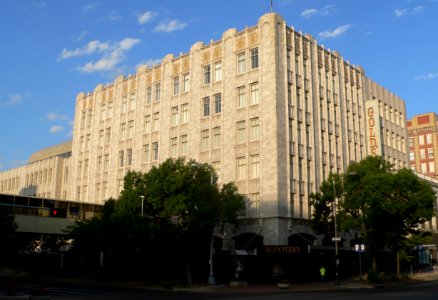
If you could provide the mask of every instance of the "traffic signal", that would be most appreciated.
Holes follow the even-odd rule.
[[[50,216],[52,217],[65,218],[66,216],[66,211],[65,209],[55,208],[51,208],[50,211]]]

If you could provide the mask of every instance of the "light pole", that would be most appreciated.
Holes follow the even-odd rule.
[[[214,255],[214,243],[215,237],[214,228],[210,238],[210,246],[209,261],[210,271],[209,273],[208,284],[215,287],[216,283],[214,275],[214,265],[213,261]],[[213,174],[210,173],[210,183],[212,186],[216,183],[214,183],[214,178]],[[200,165],[197,163],[193,163],[189,166],[197,168]]]
[[[215,237],[214,233],[212,233],[210,241],[210,256],[209,260],[210,268],[210,273],[208,281],[208,284],[212,286],[215,286],[216,284],[214,276],[213,262],[214,248],[214,241]]]
[[[140,196],[141,200],[141,215],[143,218],[144,214],[144,197],[146,196],[142,195]]]
[[[336,202],[336,189],[335,185],[336,183],[333,177],[333,193],[334,191],[333,200],[333,204],[332,211],[333,209],[334,229],[334,233],[335,251],[336,275],[336,279],[335,284],[338,285],[340,284],[339,273],[339,265],[338,246],[338,239],[339,241],[337,226],[337,222],[336,211],[337,207]]]

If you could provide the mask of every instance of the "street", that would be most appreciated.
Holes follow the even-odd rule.
[[[395,283],[380,287],[353,289],[333,289],[313,291],[273,290],[274,289],[265,290],[259,286],[254,286],[254,289],[249,288],[242,290],[225,287],[207,288],[202,288],[186,290],[170,291],[161,290],[129,289],[105,287],[81,286],[68,286],[46,285],[44,289],[51,299],[65,300],[88,299],[124,300],[129,299],[155,299],[159,300],[176,299],[267,299],[292,299],[297,300],[320,299],[344,299],[367,300],[371,299],[376,300],[397,299],[401,300],[406,299],[417,299],[421,300],[438,299],[438,280],[433,280],[404,283]],[[34,284],[18,284],[17,291],[24,293],[29,293],[41,287]]]

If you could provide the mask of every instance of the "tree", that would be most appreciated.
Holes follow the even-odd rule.
[[[6,261],[12,257],[16,252],[15,237],[16,230],[18,226],[15,221],[15,217],[11,212],[9,207],[5,206],[0,206],[0,258]]]
[[[414,175],[411,170],[406,169],[394,170],[392,165],[385,161],[380,157],[370,156],[358,163],[351,163],[346,172],[357,174],[353,176],[346,176],[344,180],[345,190],[345,195],[343,203],[343,215],[349,223],[351,228],[355,225],[360,227],[363,233],[365,242],[373,259],[373,270],[377,269],[376,259],[381,251],[385,249],[390,249],[396,254],[397,276],[400,277],[400,253],[409,238],[419,235],[418,226],[433,217],[435,197],[431,186]]]
[[[332,228],[331,220],[329,216],[333,213],[331,204],[333,200],[333,183],[335,183],[336,196],[339,200],[337,213],[337,219],[344,230],[355,230],[360,231],[366,245],[368,255],[372,256],[373,270],[377,269],[377,259],[383,250],[391,250],[397,256],[397,272],[399,277],[400,267],[400,256],[406,248],[409,239],[419,235],[418,226],[432,217],[435,198],[431,186],[417,177],[408,169],[394,170],[392,165],[381,158],[376,156],[370,156],[359,162],[352,162],[347,169],[347,172],[338,181],[333,173],[322,184],[319,192],[311,196],[315,208],[313,217],[314,229],[318,232],[324,233],[324,226]]]
[[[86,221],[78,223],[71,231],[74,242],[74,249],[82,253],[97,253],[101,251],[112,254],[112,261],[118,261],[120,265],[131,265],[146,272],[151,280],[165,280],[185,277],[187,266],[208,254],[210,242],[215,226],[223,230],[225,224],[237,225],[237,215],[244,206],[244,200],[233,183],[226,183],[220,189],[217,184],[215,171],[207,164],[200,164],[192,160],[187,162],[183,158],[167,160],[157,167],[155,166],[147,173],[131,171],[126,174],[124,180],[124,188],[117,201],[106,201],[102,216]]]

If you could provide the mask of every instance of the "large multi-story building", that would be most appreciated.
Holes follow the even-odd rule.
[[[128,170],[146,171],[170,157],[184,157],[211,164],[218,174],[220,183],[234,181],[241,192],[247,195],[247,204],[239,232],[262,236],[264,245],[288,245],[291,236],[304,233],[314,236],[308,225],[312,212],[309,196],[331,172],[344,172],[350,161],[358,161],[369,155],[381,155],[398,167],[408,166],[405,104],[403,100],[366,77],[364,69],[348,62],[337,52],[322,47],[309,35],[304,35],[289,27],[279,14],[270,13],[261,17],[257,25],[240,31],[230,29],[224,32],[221,39],[207,44],[195,43],[187,53],[176,56],[168,54],[159,65],[139,67],[136,74],[128,77],[120,76],[111,84],[97,86],[93,92],[80,93],[77,97],[71,156],[57,165],[57,172],[63,173],[57,187],[47,195],[80,201],[101,203],[109,197],[117,197],[122,189],[124,176]],[[31,171],[29,164],[15,181],[16,191],[35,182],[36,171]],[[8,182],[12,170],[0,174],[0,182]]]
[[[438,164],[438,159],[435,153],[438,153],[438,116],[433,112],[414,116],[412,119],[407,121],[407,125],[409,140],[409,159],[411,168],[417,172],[421,173],[434,178],[438,178],[437,170]]]

